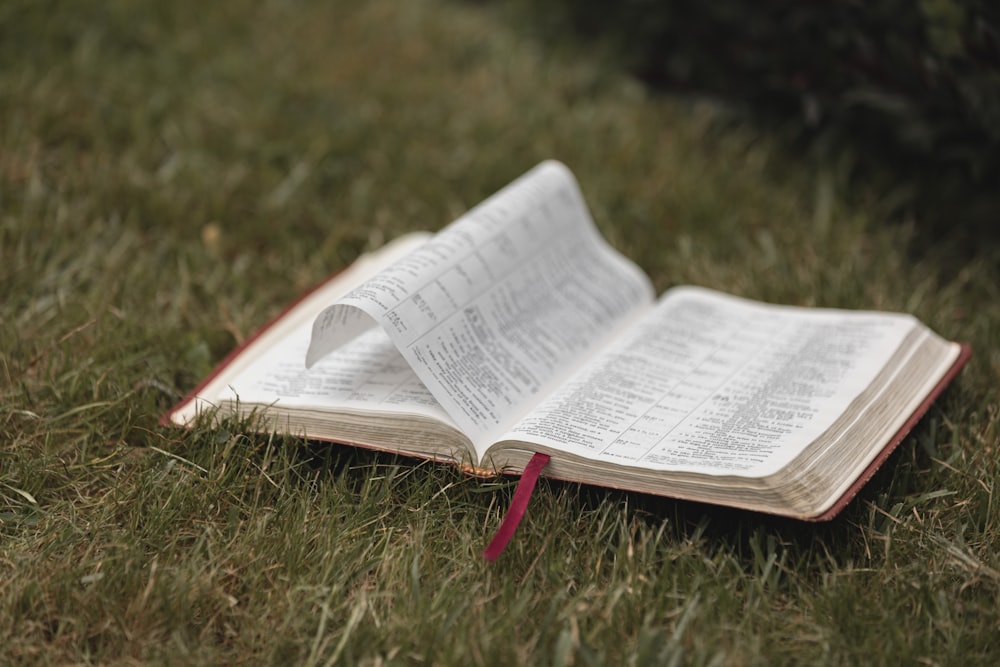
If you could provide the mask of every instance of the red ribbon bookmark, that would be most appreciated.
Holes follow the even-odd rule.
[[[526,510],[541,470],[546,466],[550,459],[550,455],[536,452],[525,468],[516,488],[509,508],[493,539],[482,554],[487,561],[494,562],[503,551],[515,532]]]

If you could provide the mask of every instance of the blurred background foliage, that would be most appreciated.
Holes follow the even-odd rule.
[[[600,48],[658,92],[705,95],[722,102],[727,109],[781,131],[796,149],[850,162],[855,182],[875,185],[895,202],[895,218],[916,219],[927,243],[959,231],[971,253],[986,239],[1000,240],[1000,50],[1000,4],[987,0],[884,0],[879,2],[802,0],[713,0],[625,0],[615,3],[578,0],[508,0],[546,39],[574,41]]]

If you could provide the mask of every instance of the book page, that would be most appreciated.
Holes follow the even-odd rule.
[[[572,371],[574,367],[651,303],[653,291],[646,275],[601,239],[570,171],[557,162],[545,162],[450,225],[421,248],[345,296],[316,318],[306,363],[311,365],[377,322],[383,328],[422,381],[470,439],[482,448],[506,430]]]
[[[650,469],[761,476],[777,471],[823,433],[872,381],[918,322],[908,315],[785,307],[753,302],[699,288],[684,287],[669,291],[633,331],[590,363],[503,438],[536,443],[587,458]]]
[[[232,380],[219,398],[223,400],[315,410],[334,409],[354,409],[424,415],[454,427],[452,421],[405,361],[384,331],[378,328],[368,331],[329,355],[309,370],[301,364],[310,338],[311,323],[306,323],[253,363]]]
[[[195,419],[202,411],[211,410],[219,404],[220,398],[235,399],[232,389],[234,378],[245,375],[239,386],[245,388],[250,378],[257,374],[266,375],[272,359],[285,359],[290,365],[293,358],[295,368],[301,371],[301,357],[308,343],[312,322],[324,307],[399,259],[409,254],[429,239],[431,234],[422,232],[414,232],[395,239],[379,249],[366,254],[299,299],[253,335],[240,347],[235,350],[183,401],[168,413],[167,419],[178,425],[185,425]],[[261,403],[271,403],[277,396],[257,393]],[[438,413],[444,413],[438,406]]]

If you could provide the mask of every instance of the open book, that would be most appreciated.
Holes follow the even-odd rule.
[[[519,473],[536,452],[550,455],[544,476],[808,519],[829,519],[850,500],[967,360],[969,348],[944,340],[910,315],[783,306],[755,302],[697,287],[676,287],[656,299],[648,277],[601,239],[570,170],[552,161],[543,163],[436,234],[409,234],[362,258],[295,303],[221,363],[167,418],[183,426],[205,411],[214,416],[257,414],[257,428],[454,463],[478,473]]]

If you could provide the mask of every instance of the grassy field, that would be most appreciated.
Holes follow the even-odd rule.
[[[961,239],[921,242],[908,222],[884,220],[892,195],[849,186],[850,161],[819,164],[784,154],[768,135],[718,122],[721,111],[708,102],[653,98],[612,69],[598,48],[573,52],[538,42],[502,8],[433,0],[312,3],[296,0],[144,3],[119,0],[53,3],[8,0],[0,4],[0,633],[0,664],[387,664],[724,665],[782,664],[991,665],[1000,660],[1000,248],[986,246],[969,256]],[[513,544],[495,565],[479,558],[513,491],[512,482],[471,480],[446,467],[295,440],[243,435],[239,423],[184,432],[157,425],[159,417],[235,346],[301,291],[370,248],[410,229],[435,229],[548,156],[573,168],[606,237],[650,273],[659,288],[690,282],[773,302],[911,311],[946,337],[973,344],[974,360],[858,499],[831,524],[807,525],[724,509],[543,481]]]

